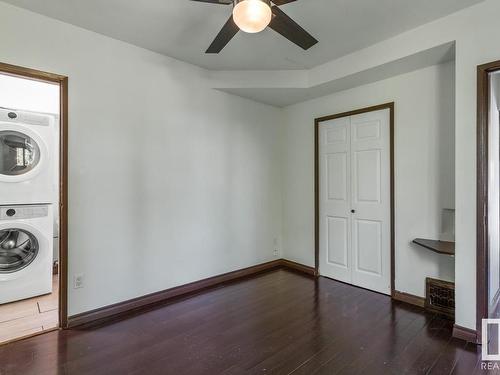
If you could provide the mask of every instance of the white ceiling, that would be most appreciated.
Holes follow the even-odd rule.
[[[118,39],[194,64],[212,70],[258,70],[303,69],[314,67],[396,35],[400,33],[477,3],[484,0],[300,0],[280,7],[289,15],[318,39],[320,43],[305,52],[268,28],[260,34],[247,34],[240,32],[219,55],[205,55],[204,52],[232,12],[230,6],[207,4],[185,0],[3,0],[8,3],[18,6]]]

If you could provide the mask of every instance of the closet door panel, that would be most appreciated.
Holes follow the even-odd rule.
[[[325,276],[349,283],[352,281],[351,236],[350,202],[351,198],[350,183],[351,178],[350,129],[350,119],[348,117],[321,123],[319,133],[320,206],[320,273]]]
[[[390,118],[389,110],[370,112],[351,117],[351,123],[352,193],[351,197],[352,215],[352,246],[351,250],[353,262],[352,273],[352,283],[381,293],[390,294],[390,169]]]

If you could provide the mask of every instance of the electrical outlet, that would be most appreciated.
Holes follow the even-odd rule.
[[[273,254],[274,252],[274,256],[278,256],[279,254],[279,253],[278,249],[274,249]]]
[[[279,256],[279,246],[278,239],[276,238],[274,238],[273,243],[273,250],[274,248],[273,252],[274,256]]]
[[[74,289],[84,288],[84,276],[83,274],[79,274],[74,276],[74,286],[73,284]]]

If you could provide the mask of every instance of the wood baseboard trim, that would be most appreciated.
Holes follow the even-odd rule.
[[[298,272],[306,274],[310,276],[316,276],[316,273],[314,267],[307,266],[296,262],[285,259],[281,259],[281,266],[288,269],[298,271]]]
[[[413,305],[420,307],[425,308],[425,298],[417,296],[407,293],[397,291],[393,291],[392,298],[395,300]]]
[[[73,328],[81,326],[99,324],[150,308],[155,305],[165,303],[176,298],[182,297],[202,291],[208,288],[212,287],[279,268],[285,268],[301,272],[308,275],[314,275],[314,269],[310,267],[294,262],[283,259],[279,259],[273,261],[242,269],[208,278],[176,287],[132,299],[79,314],[68,317],[68,328]]]
[[[454,323],[452,335],[455,338],[467,341],[468,342],[474,343],[478,343],[477,336],[477,332],[474,330],[460,326]]]

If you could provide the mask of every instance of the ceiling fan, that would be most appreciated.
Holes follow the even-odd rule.
[[[296,1],[297,0],[272,0],[273,6],[270,0],[190,0],[193,1],[223,5],[233,5],[233,13],[207,50],[206,54],[217,54],[223,49],[236,34],[240,30],[249,33],[257,33],[264,30],[268,26],[295,44],[306,50],[319,42],[311,35],[282,11],[278,6]]]

